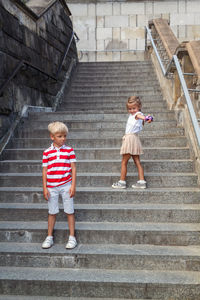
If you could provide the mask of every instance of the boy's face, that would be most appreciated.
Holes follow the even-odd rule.
[[[67,136],[67,133],[65,132],[57,132],[59,133],[51,134],[50,133],[51,140],[52,140],[55,147],[59,148],[65,144]]]

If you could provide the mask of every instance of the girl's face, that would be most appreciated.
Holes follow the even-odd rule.
[[[132,115],[133,115],[139,111],[139,108],[137,104],[131,103],[133,104],[128,104],[128,112]]]

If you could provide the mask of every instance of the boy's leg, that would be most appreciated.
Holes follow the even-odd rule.
[[[59,194],[58,189],[59,188],[56,187],[48,189],[50,194],[50,196],[48,200],[48,214],[49,212],[48,219],[48,235],[42,245],[42,248],[46,249],[50,248],[53,244],[53,230],[55,225],[56,219],[56,215],[59,211],[58,200]]]
[[[75,218],[74,214],[67,214],[68,223],[70,236],[75,236]]]
[[[49,214],[48,217],[48,236],[53,236],[53,232],[56,220],[56,213],[55,215]]]

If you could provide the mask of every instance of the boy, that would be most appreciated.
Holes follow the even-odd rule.
[[[70,234],[69,239],[66,245],[66,249],[73,249],[77,244],[75,236],[75,222],[73,202],[73,196],[75,195],[76,185],[76,159],[74,151],[72,148],[65,145],[66,140],[68,131],[67,127],[64,123],[60,122],[53,122],[48,125],[48,129],[50,133],[50,137],[53,142],[51,146],[43,152],[43,191],[44,197],[48,202],[48,235],[42,245],[42,248],[46,249],[51,247],[53,244],[53,231],[56,220],[56,215],[59,211],[58,200],[59,194],[62,196],[64,211],[67,215],[69,230]]]

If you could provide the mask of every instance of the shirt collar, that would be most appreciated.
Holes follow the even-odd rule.
[[[54,150],[59,150],[64,148],[66,146],[64,145],[59,148],[55,147],[52,142],[51,147],[51,149]]]

